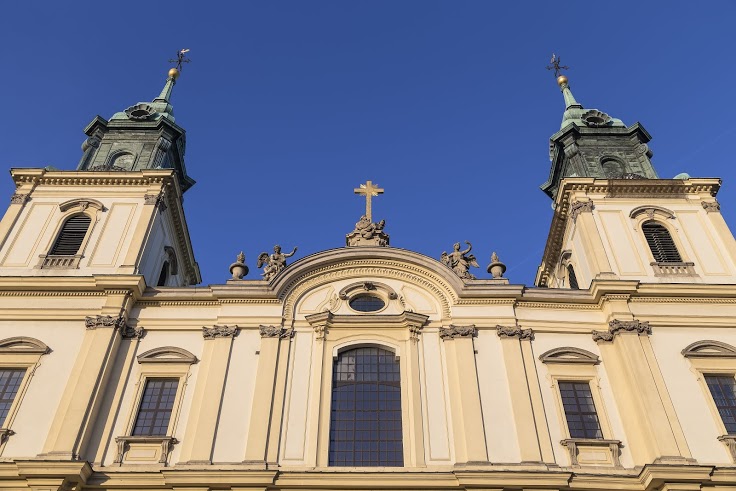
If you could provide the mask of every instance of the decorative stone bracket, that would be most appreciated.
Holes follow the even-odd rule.
[[[619,455],[621,446],[621,440],[597,439],[570,438],[561,441],[560,443],[567,448],[570,456],[570,462],[573,467],[606,465],[619,468],[621,467],[620,459]]]
[[[440,327],[439,332],[439,336],[443,341],[452,340],[459,338],[471,338],[477,336],[477,330],[475,325],[463,326],[459,326],[451,325],[447,328]]]
[[[707,213],[718,212],[720,211],[720,204],[716,201],[712,201],[710,202],[706,201],[702,201],[701,203],[703,208],[705,209]]]
[[[609,329],[606,331],[598,331],[594,330],[592,333],[593,340],[597,342],[612,342],[615,335],[624,332],[629,332],[636,333],[639,335],[651,335],[652,331],[648,321],[644,322],[638,320],[624,321],[615,319],[609,322]]]
[[[237,335],[239,331],[239,327],[236,325],[232,326],[222,325],[214,325],[212,328],[204,327],[202,329],[203,336],[205,340],[210,340],[218,338],[233,338]]]
[[[143,337],[145,333],[144,327],[134,327],[127,325],[123,316],[114,317],[109,315],[97,315],[95,316],[89,316],[85,317],[85,326],[87,330],[94,330],[100,328],[111,328],[119,331],[123,339],[139,339]]]
[[[571,204],[570,209],[570,217],[575,223],[577,218],[581,213],[588,212],[592,212],[595,208],[593,201],[576,201]]]
[[[506,326],[496,325],[497,335],[501,338],[517,338],[520,340],[533,340],[534,338],[533,330],[529,328],[530,329],[523,329],[517,326]]]
[[[171,436],[120,436],[115,439],[117,444],[117,453],[114,463],[121,465],[124,463],[145,464],[157,463],[166,465],[169,455],[175,444],[179,443],[177,439]]]

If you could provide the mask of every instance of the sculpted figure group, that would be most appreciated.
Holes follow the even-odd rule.
[[[266,252],[262,252],[258,257],[257,268],[263,268],[262,278],[269,281],[286,267],[286,259],[293,256],[297,250],[296,246],[290,253],[286,254],[282,253],[280,245],[275,245],[273,249],[274,253],[270,255]]]

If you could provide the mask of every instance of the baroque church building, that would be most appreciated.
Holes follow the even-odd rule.
[[[175,120],[170,98],[180,72],[172,69],[161,95],[105,119],[98,116],[87,126],[82,159],[74,172],[31,167],[10,170],[17,189],[0,223],[0,489],[47,491],[94,490],[604,490],[734,490],[736,480],[736,243],[715,201],[721,180],[712,178],[660,179],[652,165],[648,131],[577,103],[564,76],[557,78],[566,104],[561,127],[550,139],[551,171],[542,189],[553,201],[554,215],[534,286],[509,284],[503,263],[494,254],[487,279],[476,279],[468,269],[477,260],[460,243],[440,260],[390,246],[383,222],[373,222],[369,198],[383,191],[370,181],[355,190],[366,197],[367,210],[341,248],[318,252],[293,262],[279,247],[257,259],[264,274],[250,274],[241,254],[230,268],[233,277],[224,284],[192,288],[201,281],[182,206],[182,196],[194,183],[185,166],[186,134]]]

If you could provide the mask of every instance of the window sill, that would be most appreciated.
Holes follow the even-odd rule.
[[[593,466],[603,466],[620,468],[621,466],[619,455],[621,446],[621,440],[600,439],[569,438],[559,442],[568,449],[572,467]]]
[[[725,444],[728,449],[732,459],[736,464],[736,434],[727,434],[718,437],[718,440]]]
[[[113,462],[120,465],[127,464],[153,464],[157,463],[166,465],[170,453],[174,445],[178,443],[177,439],[171,436],[120,436],[115,439],[117,444],[117,456]]]

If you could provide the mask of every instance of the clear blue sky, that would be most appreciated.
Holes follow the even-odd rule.
[[[585,106],[600,109],[631,124],[639,120],[653,136],[654,166],[663,178],[685,171],[699,177],[722,177],[725,183],[719,198],[729,225],[736,224],[736,174],[732,149],[736,131],[735,64],[736,2],[463,2],[399,1],[187,2],[5,2],[0,20],[0,94],[0,168],[50,166],[73,170],[80,159],[84,127],[97,113],[106,118],[139,101],[151,101],[163,87],[169,59],[179,48],[190,48],[192,62],[185,68],[172,96],[178,123],[187,130],[187,168],[197,183],[186,195],[185,209],[204,284],[225,282],[229,266],[242,248],[252,271],[247,278],[259,278],[255,258],[278,242],[286,249],[299,246],[296,258],[341,245],[363,211],[364,202],[351,190],[369,178],[386,189],[386,194],[374,200],[374,219],[385,218],[392,245],[437,257],[457,241],[471,240],[482,268],[474,272],[482,278],[494,249],[507,265],[510,282],[531,284],[545,244],[551,216],[550,200],[537,188],[549,175],[548,137],[558,130],[564,103],[552,75],[544,69],[553,51],[562,56],[575,97]],[[0,197],[12,195],[11,179],[0,179]]]

